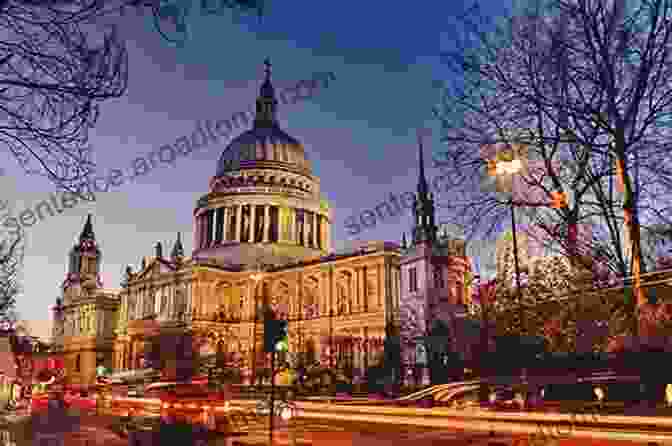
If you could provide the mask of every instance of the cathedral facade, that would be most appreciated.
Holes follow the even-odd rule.
[[[410,247],[384,242],[370,243],[347,253],[332,253],[330,232],[333,216],[329,204],[321,197],[319,178],[314,175],[303,145],[280,128],[276,115],[278,102],[270,78],[270,65],[256,102],[256,115],[252,128],[234,139],[223,152],[207,193],[198,200],[194,211],[194,247],[190,256],[185,255],[179,233],[168,254],[158,242],[151,257],[144,257],[138,270],[128,267],[119,290],[105,290],[99,280],[101,253],[94,236],[91,216],[71,253],[69,270],[54,312],[54,341],[64,354],[66,373],[72,385],[91,385],[95,380],[95,367],[103,365],[117,373],[143,369],[148,338],[158,333],[189,333],[202,352],[225,351],[238,357],[246,383],[255,379],[259,369],[267,366],[263,346],[263,316],[269,306],[278,318],[289,320],[289,351],[309,353],[328,366],[334,367],[334,358],[347,356],[355,369],[363,371],[380,357],[385,336],[400,330],[402,314],[400,303],[418,302],[423,308],[424,323],[437,316],[450,321],[454,312],[462,312],[467,295],[465,281],[469,268],[463,242],[440,240],[434,220],[434,207],[427,190],[420,150],[421,179],[415,205],[415,223]]]

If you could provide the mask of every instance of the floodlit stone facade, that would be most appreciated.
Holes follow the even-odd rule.
[[[223,153],[207,193],[198,200],[194,213],[194,248],[191,256],[186,256],[179,235],[169,255],[158,242],[153,256],[144,258],[138,271],[128,267],[120,290],[104,290],[99,280],[100,255],[89,219],[71,258],[70,270],[55,312],[54,339],[66,354],[66,373],[72,382],[90,386],[95,380],[95,367],[101,364],[115,371],[141,370],[148,338],[160,332],[190,333],[203,353],[220,350],[237,355],[247,383],[268,363],[263,351],[263,310],[269,306],[278,317],[289,320],[289,352],[306,352],[328,367],[344,360],[361,372],[381,358],[386,330],[400,325],[401,271],[405,251],[396,243],[372,242],[346,253],[332,253],[330,236],[333,217],[329,204],[321,197],[319,179],[315,176],[302,144],[280,129],[276,116],[277,101],[268,71],[257,101],[257,115],[252,128],[232,141]],[[464,288],[464,260],[455,275],[446,265],[452,264],[447,250],[442,255],[445,285],[431,293],[446,293]],[[429,231],[436,242],[436,228],[433,221],[418,225],[413,231]],[[453,307],[463,304],[461,290],[449,299]],[[431,211],[422,197],[418,198],[420,213]],[[458,258],[465,260],[463,246]]]

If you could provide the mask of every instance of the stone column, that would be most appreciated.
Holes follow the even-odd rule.
[[[216,239],[217,217],[217,213],[216,208],[209,211],[212,213],[211,222],[212,220],[211,227],[211,244],[209,245],[214,246],[216,243]]]
[[[363,304],[366,283],[365,270],[364,268],[361,268],[357,271],[359,280],[358,282],[358,286],[356,302],[356,311],[361,311]]]
[[[242,205],[237,203],[236,208],[236,222],[235,237],[235,241],[239,242],[239,244],[242,240],[241,239],[242,223],[241,225],[242,215]]]
[[[303,246],[307,247],[310,246],[309,239],[308,241],[309,230],[308,232],[309,226],[308,217],[309,213],[308,212],[304,210],[303,213],[303,228],[304,242]],[[312,213],[311,216],[312,218]]]
[[[289,217],[288,239],[289,240],[287,241],[296,243],[295,237],[296,215],[296,209],[294,208],[288,207]]]
[[[207,240],[207,230],[208,212],[210,211],[205,211],[201,216],[201,234],[200,241],[201,239],[200,247],[203,248],[208,247],[206,246]]]
[[[388,277],[385,275],[383,275],[383,270],[381,265],[378,265],[377,278],[378,284],[377,282],[378,288],[377,293],[378,297],[377,308],[380,309],[383,304],[382,300],[384,291],[383,288],[384,281],[388,280]],[[387,308],[386,313],[387,315]]]
[[[319,234],[317,232],[317,226],[318,228],[317,222],[319,217],[319,213],[314,213],[313,216],[313,223],[312,221],[313,227],[312,233],[313,235],[313,240],[312,240],[314,248],[318,248],[319,245],[317,241],[318,241]]]
[[[255,239],[256,233],[255,234],[256,225],[255,227],[256,221],[256,205],[252,204],[250,206],[250,223],[249,227],[250,229],[248,241],[250,243],[255,243]]]
[[[367,312],[368,310],[369,304],[368,299],[369,301],[367,282],[367,268],[365,265],[362,269],[363,281],[363,288],[362,301],[363,311]]]
[[[215,244],[216,224],[216,209],[210,209],[210,226],[211,224],[210,231],[210,245],[208,246],[214,246]]]
[[[228,241],[228,234],[229,220],[230,208],[228,207],[224,207],[223,216],[223,226],[222,241]]]
[[[200,225],[200,219],[198,215],[194,217],[194,224],[193,222],[194,230],[193,243],[194,249],[198,249],[200,246],[200,234],[201,230]]]
[[[268,243],[269,242],[270,234],[270,206],[268,205],[264,205],[264,221],[263,238],[262,242],[264,243]]]

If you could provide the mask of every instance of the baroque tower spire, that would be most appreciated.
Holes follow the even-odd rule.
[[[69,254],[69,264],[67,282],[70,283],[78,282],[87,283],[93,286],[102,286],[99,275],[101,260],[101,252],[95,239],[92,222],[92,215],[88,214],[87,219],[79,237],[79,241],[72,249]]]
[[[418,244],[424,242],[435,243],[437,239],[437,228],[435,224],[435,215],[434,202],[431,193],[429,193],[429,189],[425,175],[423,147],[422,135],[418,131],[419,169],[418,190],[414,201],[413,214],[414,212],[413,244]]]

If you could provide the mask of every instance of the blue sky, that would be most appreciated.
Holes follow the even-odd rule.
[[[279,90],[319,72],[333,72],[337,78],[311,100],[281,107],[278,114],[285,130],[304,144],[324,194],[334,208],[333,238],[336,249],[349,240],[344,220],[387,199],[390,192],[399,193],[416,189],[417,172],[416,128],[423,127],[434,129],[425,151],[440,152],[439,131],[430,111],[437,99],[436,82],[446,75],[438,57],[443,45],[450,45],[452,31],[448,17],[465,9],[459,2],[427,1],[416,7],[407,2],[312,2],[301,0],[288,3],[270,0],[263,22],[229,13],[218,16],[201,16],[199,2],[194,1],[189,20],[190,39],[180,49],[165,42],[154,29],[150,18],[129,14],[120,26],[120,34],[127,40],[130,70],[128,92],[123,98],[103,103],[98,124],[90,133],[100,171],[129,166],[133,159],[192,131],[196,120],[225,118],[253,106],[262,77],[264,58],[272,58],[274,83]],[[208,181],[215,172],[217,160],[229,141],[223,140],[188,159],[181,159],[172,167],[162,167],[111,192],[99,193],[97,202],[78,206],[28,228],[24,275],[26,288],[16,307],[24,319],[50,319],[49,306],[54,303],[67,268],[67,254],[78,237],[88,212],[94,214],[94,229],[103,253],[103,280],[106,287],[118,288],[122,270],[128,264],[138,267],[142,256],[151,255],[156,241],[173,243],[176,232],[181,231],[187,252],[192,250],[192,210],[197,199],[207,191]],[[0,179],[3,195],[15,215],[49,197],[55,187],[40,177],[26,177],[8,152],[0,160],[5,173]],[[362,240],[399,240],[402,232],[410,229],[411,216],[406,212],[356,236]],[[429,167],[428,176],[438,173]]]

